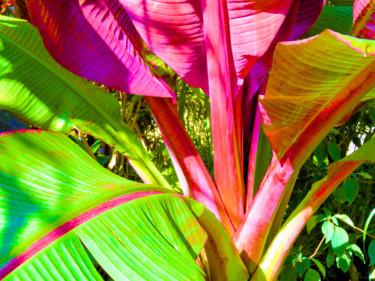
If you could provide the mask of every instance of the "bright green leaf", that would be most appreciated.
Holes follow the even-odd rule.
[[[334,225],[330,222],[329,221],[325,221],[322,225],[322,231],[325,236],[326,240],[325,238],[326,243],[327,243],[333,238],[335,231]]]
[[[346,223],[347,224],[353,227],[354,227],[354,223],[352,221],[347,215],[343,214],[338,214],[334,215],[334,217],[339,219]]]
[[[320,281],[321,279],[319,273],[313,269],[309,269],[306,273],[305,278],[304,276],[304,281]]]
[[[187,206],[180,198],[166,194],[161,194],[138,199],[114,208],[97,216],[86,223],[77,227],[75,231],[86,247],[106,271],[116,280],[157,280],[161,281],[168,280],[205,280],[204,273],[195,260],[206,240],[207,235],[192,215]],[[203,205],[196,202],[201,210],[195,215],[199,216],[203,209]]]
[[[350,245],[352,250],[354,254],[355,255],[360,258],[363,262],[364,264],[365,262],[365,258],[363,253],[359,246],[355,244],[352,244]]]
[[[364,178],[364,179],[368,179],[371,180],[372,178],[372,176],[367,172],[362,171],[357,173],[356,174],[358,175]]]
[[[96,153],[100,147],[101,141],[100,139],[99,139],[95,141],[90,147],[93,153]]]
[[[63,68],[49,55],[36,28],[26,21],[8,17],[0,16],[0,59],[1,63],[0,76],[0,108],[8,110],[26,122],[36,127],[64,133],[69,132],[74,126],[103,140],[110,145],[115,145],[117,150],[126,154],[146,182],[162,185],[169,187],[169,185],[153,163],[143,145],[134,132],[122,120],[120,107],[116,98],[105,91],[93,85]]]
[[[343,255],[345,251],[348,244],[349,238],[347,233],[344,229],[340,227],[336,227],[334,233],[332,240],[332,246],[335,253],[339,256]]]
[[[335,226],[339,226],[338,220],[334,217],[330,217],[330,219],[333,223]]]

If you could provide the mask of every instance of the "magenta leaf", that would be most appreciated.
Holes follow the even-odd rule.
[[[290,41],[295,40],[299,38],[304,35],[317,20],[325,4],[326,0],[300,0],[299,10],[297,14],[297,17],[292,33],[289,38]]]
[[[45,0],[41,1],[27,0],[27,5],[31,21],[39,30],[47,49],[57,62],[69,70],[83,77],[106,85],[106,86],[134,94],[150,95],[154,96],[171,97],[172,93],[154,77],[146,64],[140,57],[136,50],[137,44],[139,44],[139,36],[123,7],[116,1],[107,1],[103,0],[93,1],[59,1]]]

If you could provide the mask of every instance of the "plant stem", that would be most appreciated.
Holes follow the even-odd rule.
[[[311,258],[312,260],[313,256],[314,258],[320,248],[322,244],[325,239],[325,237],[324,235],[317,247],[314,252],[309,258],[310,260]]]

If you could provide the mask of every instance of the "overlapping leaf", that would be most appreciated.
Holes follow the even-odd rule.
[[[315,38],[295,43],[282,43],[276,49],[274,66],[268,86],[266,96],[261,102],[263,106],[264,130],[279,158],[288,157],[294,162],[300,163],[311,153],[308,149],[313,149],[330,129],[346,114],[352,110],[355,106],[375,84],[375,45],[372,41],[353,38],[349,36],[340,35],[331,31],[326,31]]]
[[[354,0],[330,0],[331,3],[336,6],[353,6]]]
[[[99,165],[80,148],[65,136],[57,133],[33,130],[0,134],[0,186],[1,190],[0,243],[0,277],[8,276],[9,280],[34,280],[37,276],[42,280],[68,280],[101,280],[76,236],[70,231],[75,230],[98,261],[115,279],[121,274],[121,280],[143,280],[152,275],[157,276],[152,280],[181,280],[185,279],[204,280],[204,274],[194,260],[204,244],[207,236],[196,220],[203,211],[203,205],[191,201],[187,206],[181,198],[169,194],[153,195],[167,191],[161,187],[137,184],[116,176]],[[106,251],[107,257],[97,256],[100,250]],[[39,272],[34,272],[37,265]]]
[[[72,129],[73,124],[86,131],[104,140],[110,144],[114,144],[118,150],[128,156],[136,168],[141,169],[141,175],[146,181],[168,185],[149,158],[147,153],[133,131],[124,124],[121,117],[119,104],[116,99],[104,91],[97,88],[59,66],[50,56],[43,46],[37,29],[25,21],[6,17],[0,17],[0,106],[16,115],[28,123],[40,128],[62,132],[67,132]]]
[[[361,38],[370,39],[374,39],[375,35],[374,23],[375,19],[375,2],[371,0],[356,0],[353,5],[353,28],[351,32],[351,35]]]
[[[299,9],[297,15],[296,21],[294,25],[292,33],[289,38],[289,40],[296,40],[306,33],[309,29],[317,20],[325,4],[326,0],[313,0],[315,1],[307,0],[301,0],[299,5]]]
[[[52,55],[56,61],[69,70],[83,77],[106,85],[106,86],[134,94],[171,97],[171,93],[158,80],[154,78],[149,69],[136,50],[139,37],[124,9],[117,1],[107,1],[103,0],[93,1],[54,1],[50,0],[42,1],[31,1],[26,1],[31,23],[38,27],[47,49]]]
[[[206,234],[195,218],[203,212],[204,206],[195,201],[195,211],[191,211],[180,198],[169,195],[155,195],[130,202],[100,215],[79,227],[75,231],[88,249],[105,270],[116,280],[157,280],[161,281],[168,280],[205,280],[203,271],[195,261],[207,238]]]
[[[329,29],[343,34],[349,34],[352,28],[353,22],[353,7],[347,6],[325,6],[317,21],[305,35],[304,37],[310,37],[318,34],[324,31],[325,29]]]
[[[138,184],[116,176],[98,164],[78,146],[66,136],[56,133],[34,130],[1,134],[0,178],[2,210],[1,217],[1,231],[0,264],[4,264],[10,257],[14,257],[40,238],[49,231],[53,229],[55,224],[62,219],[59,224],[63,223],[84,211],[119,195],[148,190],[164,190],[159,188],[144,187]]]
[[[139,58],[136,50],[139,38],[134,26],[151,49],[190,84],[207,90],[206,44],[203,29],[204,1],[192,0],[183,2],[179,1],[156,1],[138,0],[126,1],[120,0],[70,1],[68,5],[65,1],[46,1],[27,0],[31,22],[39,28],[47,48],[58,62],[70,70],[82,76],[115,88],[138,94],[162,96],[169,96],[148,75],[142,74],[144,70],[142,63],[138,64]],[[265,53],[286,16],[292,1],[255,1],[248,3],[244,1],[227,1],[228,14],[227,25],[230,26],[230,37],[237,74],[243,78],[259,56]]]

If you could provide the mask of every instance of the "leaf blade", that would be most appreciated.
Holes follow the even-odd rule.
[[[0,106],[15,114],[25,121],[32,124],[36,127],[65,133],[72,129],[73,125],[104,140],[109,144],[115,144],[117,149],[128,156],[146,182],[156,182],[168,186],[168,184],[158,171],[150,159],[142,144],[137,138],[134,132],[123,123],[118,102],[114,97],[104,91],[97,88],[59,66],[50,56],[43,46],[39,33],[32,25],[22,20],[0,17],[0,56],[3,63],[0,73]]]

